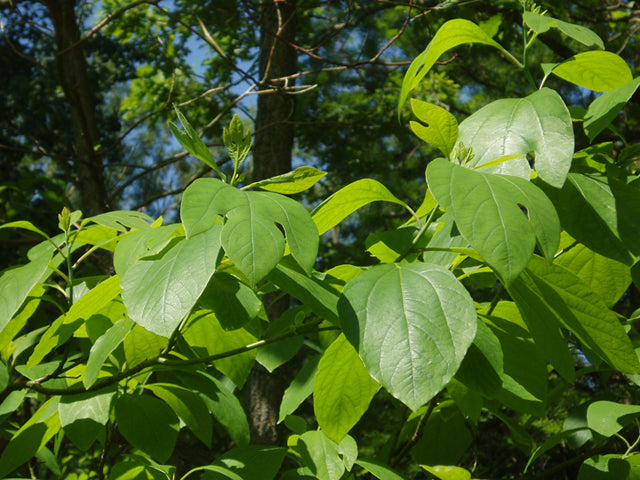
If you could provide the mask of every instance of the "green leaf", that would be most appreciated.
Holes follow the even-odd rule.
[[[144,230],[150,228],[150,223],[153,223],[153,218],[144,213],[135,211],[112,211],[87,218],[82,222],[92,222],[121,232],[125,232],[129,229],[139,229]]]
[[[347,284],[338,303],[344,333],[358,352],[371,376],[393,395],[415,411],[439,392],[449,381],[458,369],[475,335],[477,326],[475,309],[471,298],[466,290],[449,271],[436,265],[415,263],[411,264],[385,264],[374,266],[360,274]]]
[[[631,282],[630,268],[626,265],[615,260],[599,255],[585,246],[578,243],[565,250],[553,262],[565,268],[578,277],[602,298],[607,307],[612,308],[627,290]]]
[[[178,436],[179,426],[178,418],[168,405],[157,398],[150,396],[124,394],[115,401],[115,414],[119,430],[125,438],[131,445],[149,455],[156,460],[163,463],[168,459],[173,451]]]
[[[114,267],[119,276],[123,278],[125,271],[140,258],[159,254],[172,241],[177,240],[176,236],[181,225],[169,225],[135,231],[120,237],[114,252]]]
[[[411,456],[417,463],[435,465],[446,464],[456,464],[468,449],[473,439],[469,428],[459,409],[450,401],[446,401],[437,406],[427,420],[422,435],[411,451]]]
[[[244,192],[214,179],[198,179],[184,193],[181,209],[181,215],[188,237],[208,229],[220,221],[220,216],[227,216],[227,221],[222,228],[221,239],[226,253],[233,262],[249,279],[254,285],[268,274],[284,255],[284,239],[278,224],[283,229],[292,255],[305,271],[310,273],[316,259],[319,240],[317,230],[308,212],[301,204],[290,198],[270,192]]]
[[[63,397],[58,405],[58,411],[61,425],[65,433],[74,444],[82,451],[87,451],[98,437],[105,434],[105,426],[109,419],[111,402],[114,395],[114,391],[90,393]]]
[[[440,27],[426,48],[411,64],[404,78],[398,105],[398,111],[404,105],[410,92],[416,87],[442,54],[451,49],[464,44],[477,43],[492,46],[509,55],[507,51],[495,41],[477,25],[470,21],[463,19],[454,19],[448,21]]]
[[[251,135],[249,129],[245,132],[243,129],[243,124],[237,115],[234,115],[229,125],[229,129],[223,127],[223,142],[236,170],[244,160],[250,151],[251,145]]]
[[[624,59],[614,53],[606,51],[589,51],[580,53],[566,60],[555,67],[552,71],[555,75],[567,81],[579,86],[598,92],[607,92],[623,85],[633,80],[632,72]]]
[[[467,470],[463,468],[454,466],[445,466],[441,465],[435,466],[419,465],[426,471],[433,475],[438,479],[443,480],[471,480],[471,473]]]
[[[503,390],[495,397],[514,410],[539,414],[543,414],[548,391],[548,378],[547,365],[521,317],[517,307],[513,302],[501,301],[496,307],[490,316],[483,316],[483,319],[491,329],[500,342],[504,360]]]
[[[58,414],[58,402],[60,397],[52,397],[43,404],[39,408],[18,430],[12,437],[4,449],[0,456],[0,478],[4,478],[11,472],[37,454],[37,452],[60,430],[60,420]]]
[[[213,464],[224,467],[236,474],[243,480],[272,480],[277,474],[288,450],[282,447],[269,447],[261,445],[248,445],[243,447],[237,447],[229,451],[217,459]],[[204,474],[201,480],[212,480],[220,477],[214,475]]]
[[[164,472],[140,461],[128,459],[114,465],[109,471],[109,480],[171,480],[171,478]]]
[[[210,447],[213,433],[213,423],[207,407],[203,399],[194,391],[172,384],[157,383],[149,385],[145,385],[145,388],[151,391],[158,397],[168,404],[171,408],[193,433],[208,447]]]
[[[304,336],[300,335],[295,335],[267,345],[257,348],[256,360],[271,373],[272,372],[293,358],[304,344]],[[277,318],[270,322],[263,338],[273,338],[279,335],[293,333],[296,325],[300,325],[303,321],[306,315],[305,310],[301,307],[296,307],[287,310]]]
[[[376,201],[383,201],[397,204],[402,206],[408,208],[406,204],[397,198],[383,185],[377,181],[372,179],[360,179],[344,187],[321,203],[312,213],[312,217],[317,227],[319,234],[321,235],[335,226],[352,213],[362,207]]]
[[[32,367],[40,363],[49,352],[66,342],[80,326],[86,322],[90,317],[98,312],[108,304],[120,293],[121,288],[118,276],[112,276],[102,282],[81,297],[74,303],[66,314],[59,317],[52,324],[45,332],[34,350],[27,363],[27,367]]]
[[[538,257],[534,257],[522,277],[523,283],[542,300],[537,308],[543,309],[552,318],[573,332],[581,342],[613,367],[625,373],[639,373],[640,363],[629,338],[614,312],[607,308],[602,299],[577,277],[559,265],[549,264]]]
[[[483,173],[458,166],[443,159],[438,159],[430,163],[427,169],[427,180],[431,191],[444,210],[453,217],[460,232],[501,277],[506,284],[512,283],[526,266],[534,251],[536,241],[547,259],[552,259],[557,250],[560,236],[560,224],[553,205],[542,191],[529,182],[519,178]],[[526,215],[522,210],[522,206],[527,210]]]
[[[124,340],[124,347],[125,359],[130,369],[146,360],[157,357],[168,344],[168,339],[164,337],[155,334],[145,329],[139,325],[135,324]]]
[[[626,210],[618,212],[619,202],[612,190],[609,178],[598,172],[587,172],[585,173],[570,173],[566,182],[561,190],[545,187],[545,192],[553,202],[556,207],[563,227],[567,233],[590,249],[599,254],[626,264],[632,263],[628,250],[628,246],[622,241],[619,229],[620,225],[638,221],[632,213]]]
[[[585,115],[584,120],[583,128],[589,139],[591,141],[614,120],[623,107],[632,97],[640,84],[640,77],[638,77],[625,84],[607,92],[594,100],[589,106]]]
[[[49,270],[49,262],[52,255],[50,251],[49,255],[42,256],[24,265],[4,270],[0,279],[0,332],[4,329],[13,317],[19,310],[35,286],[42,281]]]
[[[535,168],[540,178],[549,184],[559,188],[564,183],[572,161],[574,150],[574,140],[573,127],[569,111],[558,93],[548,88],[543,88],[524,98],[496,100],[474,113],[460,124],[458,142],[471,147],[475,156],[472,166],[481,166],[501,157],[516,155],[521,157],[506,161],[494,166],[483,168],[483,172],[504,174],[516,176],[529,180],[531,176],[531,169],[526,156],[532,152],[535,156]]]
[[[415,135],[424,141],[435,146],[447,157],[450,155],[458,137],[458,124],[454,116],[442,107],[429,103],[415,99],[411,99],[410,103],[414,114],[421,123],[413,121],[410,122],[410,126]]]
[[[561,330],[562,325],[554,316],[549,314],[545,299],[541,297],[539,292],[531,288],[525,273],[511,284],[508,288],[508,292],[516,303],[527,326],[539,350],[546,359],[568,383],[573,383],[575,378],[575,364],[572,353]]]
[[[122,297],[130,318],[149,331],[168,338],[194,306],[207,285],[216,268],[220,247],[220,227],[214,227],[199,235],[195,235],[176,244],[158,260],[140,260],[129,268],[122,279]]]
[[[314,384],[314,410],[318,424],[328,438],[339,444],[367,410],[371,401],[380,387],[370,376],[357,353],[344,336],[340,335],[327,349],[320,360]]]
[[[205,144],[183,114],[175,106],[175,112],[184,130],[183,132],[173,122],[169,122],[169,126],[173,134],[182,146],[191,154],[196,158],[200,160],[213,169],[222,179],[226,178],[217,165],[211,153]]]
[[[89,388],[97,379],[103,364],[107,358],[124,340],[135,324],[128,318],[124,318],[118,321],[101,336],[94,344],[91,348],[86,370],[84,373],[82,381],[86,389]]]
[[[405,479],[386,465],[374,460],[366,460],[359,457],[354,463],[360,466],[367,471],[380,480],[405,480]]]
[[[302,457],[304,465],[308,467],[319,480],[339,480],[345,470],[345,466],[339,455],[338,445],[331,440],[321,431],[309,431],[301,435],[297,447]]]
[[[249,424],[243,408],[239,400],[221,381],[210,375],[204,372],[188,373],[179,373],[179,378],[175,379],[186,387],[196,392],[201,396],[210,412],[215,418],[227,431],[232,440],[238,445],[243,446],[248,445],[250,440],[250,435]]]
[[[637,471],[638,467],[637,464],[631,466],[631,457],[624,458],[616,454],[609,454],[605,455],[596,455],[585,460],[578,472],[577,480],[637,480],[638,476]]]
[[[287,448],[271,446],[248,445],[250,446],[237,447],[227,452],[216,460],[212,465],[224,467],[236,474],[243,480],[272,480],[278,473],[287,452]],[[201,478],[204,480],[210,480],[219,479],[219,476],[206,473]]]
[[[320,356],[316,356],[308,360],[296,375],[287,389],[285,390],[280,407],[278,423],[282,422],[286,417],[294,412],[313,392]]]
[[[490,397],[496,394],[502,387],[504,375],[504,366],[502,349],[499,340],[491,330],[478,318],[477,332],[472,344],[469,348],[465,357],[455,377],[458,380],[468,387]]]
[[[211,279],[200,299],[199,303],[202,307],[213,311],[225,330],[232,330],[242,327],[258,315],[262,306],[262,301],[252,289],[243,283],[235,276],[222,272],[216,272]]]
[[[542,15],[531,11],[526,11],[523,16],[525,23],[535,32],[538,34],[544,33],[553,28],[557,29],[564,34],[588,47],[594,46],[604,50],[604,45],[598,34],[583,26],[565,22],[546,15]]]
[[[615,434],[632,422],[635,418],[640,417],[640,406],[634,405],[621,404],[609,401],[597,401],[590,404],[587,410],[587,423],[589,428],[601,435],[609,437]]]
[[[194,313],[187,322],[183,336],[192,348],[201,356],[215,355],[227,352],[255,343],[257,339],[245,329],[238,329],[231,331],[226,331],[212,312],[205,310],[199,310]],[[256,350],[250,350],[245,352],[217,360],[213,362],[214,366],[232,380],[238,388],[242,387],[250,371],[255,359]]]
[[[282,290],[297,299],[317,315],[337,325],[339,324],[339,317],[337,308],[339,296],[333,286],[328,282],[316,277],[315,275],[309,276],[304,273],[297,264],[287,257],[285,257],[268,276],[268,279],[276,285]]]
[[[309,189],[328,173],[312,167],[304,166],[296,169],[290,172],[253,183],[245,188],[260,188],[264,190],[287,195],[295,194]]]
[[[347,470],[351,471],[356,460],[358,456],[358,447],[356,442],[354,438],[348,435],[346,435],[338,445],[338,451],[341,456]]]

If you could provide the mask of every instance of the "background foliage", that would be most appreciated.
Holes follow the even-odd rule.
[[[3,2],[2,62],[12,75],[3,83],[1,247],[6,268],[0,277],[0,476],[11,478],[347,478],[635,478],[638,461],[637,392],[638,225],[637,136],[637,14],[633,2],[534,5],[526,2],[225,2],[24,2]]]

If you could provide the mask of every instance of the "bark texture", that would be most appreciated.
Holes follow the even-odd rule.
[[[255,141],[253,151],[254,167],[253,176],[254,180],[264,179],[290,171],[294,136],[293,119],[295,111],[295,96],[287,91],[294,83],[279,80],[296,72],[297,66],[296,50],[291,46],[295,41],[296,19],[296,0],[267,0],[260,4],[261,41],[259,59],[261,90],[277,90],[274,92],[258,95]],[[280,405],[285,386],[278,375],[269,375],[264,368],[256,364],[245,384],[245,396],[251,428],[252,443],[270,445],[282,443],[284,431],[277,424]],[[289,301],[286,297],[272,303],[274,299],[267,295],[264,301],[265,305],[269,305],[267,313],[272,322],[288,309]]]
[[[107,193],[104,173],[101,158],[96,152],[94,147],[99,144],[99,133],[96,120],[95,106],[85,59],[81,45],[72,46],[80,39],[80,32],[75,12],[75,0],[45,0],[55,29],[58,51],[56,63],[58,79],[70,108],[74,137],[76,159],[74,184],[80,193],[83,213],[87,216],[107,211],[110,207]]]
[[[297,64],[296,50],[291,46],[295,41],[296,21],[296,0],[263,1],[260,7],[261,41],[259,59],[261,90],[278,90],[275,92],[258,95],[255,141],[253,153],[254,163],[254,179],[259,180],[290,171],[294,134],[293,119],[295,111],[295,97],[288,89],[293,86],[293,81],[287,82],[280,79],[296,72]]]

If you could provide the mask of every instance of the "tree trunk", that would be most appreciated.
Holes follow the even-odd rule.
[[[98,214],[109,209],[109,204],[104,173],[101,159],[94,149],[99,143],[99,135],[96,119],[94,101],[84,56],[81,45],[72,47],[80,38],[80,32],[74,8],[76,0],[47,0],[46,4],[55,29],[58,50],[57,61],[57,75],[66,99],[70,106],[75,140],[76,159],[74,184],[79,192],[83,211],[86,216]]]
[[[296,0],[291,0],[263,1],[260,7],[261,41],[259,57],[260,79],[260,90],[278,90],[272,93],[265,93],[258,96],[255,141],[253,153],[254,165],[254,181],[291,171],[291,159],[294,136],[293,119],[295,111],[295,96],[286,91],[293,85],[293,81],[286,82],[278,79],[295,73],[297,66],[296,50],[291,46],[295,41],[296,17]]]
[[[296,18],[296,0],[269,0],[263,2],[260,7],[261,41],[259,57],[260,77],[260,90],[278,90],[275,92],[258,95],[255,141],[253,152],[253,180],[264,179],[290,171],[292,166],[291,158],[294,136],[293,119],[295,111],[295,96],[287,92],[288,87],[292,86],[294,82],[286,82],[277,79],[296,73],[297,64],[296,50],[291,45],[295,40]],[[277,424],[279,408],[285,386],[277,375],[268,375],[264,368],[256,364],[247,381],[245,388],[246,400],[251,428],[252,443],[271,445],[281,443],[284,431]],[[271,305],[266,312],[272,321],[279,317],[288,307],[288,296],[272,303],[274,298],[268,295],[264,299],[265,305]]]

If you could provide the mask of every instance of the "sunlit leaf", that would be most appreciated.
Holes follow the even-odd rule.
[[[458,369],[475,335],[477,326],[475,309],[468,293],[449,271],[436,265],[415,263],[411,264],[384,264],[372,267],[360,274],[345,287],[339,303],[340,317],[345,335],[358,352],[371,376],[393,395],[414,410],[427,402],[446,385]]]
[[[441,151],[447,158],[451,153],[458,137],[458,124],[454,116],[446,110],[440,106],[415,99],[411,99],[411,105],[413,112],[420,122],[411,121],[410,126],[412,130],[419,138],[428,143],[433,145]]]
[[[561,78],[582,87],[598,92],[607,92],[623,85],[633,80],[632,73],[627,63],[619,56],[611,52],[605,51],[590,51],[580,53],[566,60],[562,63],[553,68],[552,73]]]
[[[544,15],[531,11],[526,11],[523,16],[526,24],[538,34],[544,33],[553,28],[557,29],[567,36],[589,47],[595,46],[604,50],[604,44],[597,34],[584,26],[566,22],[556,19],[548,15]]]
[[[310,188],[328,173],[312,167],[304,166],[296,169],[290,172],[263,180],[251,184],[246,188],[258,188],[277,193],[288,195],[299,193]]]
[[[585,115],[583,127],[585,132],[591,141],[614,120],[623,107],[631,98],[640,85],[640,77],[638,77],[623,85],[611,90],[595,99],[589,106]]]

